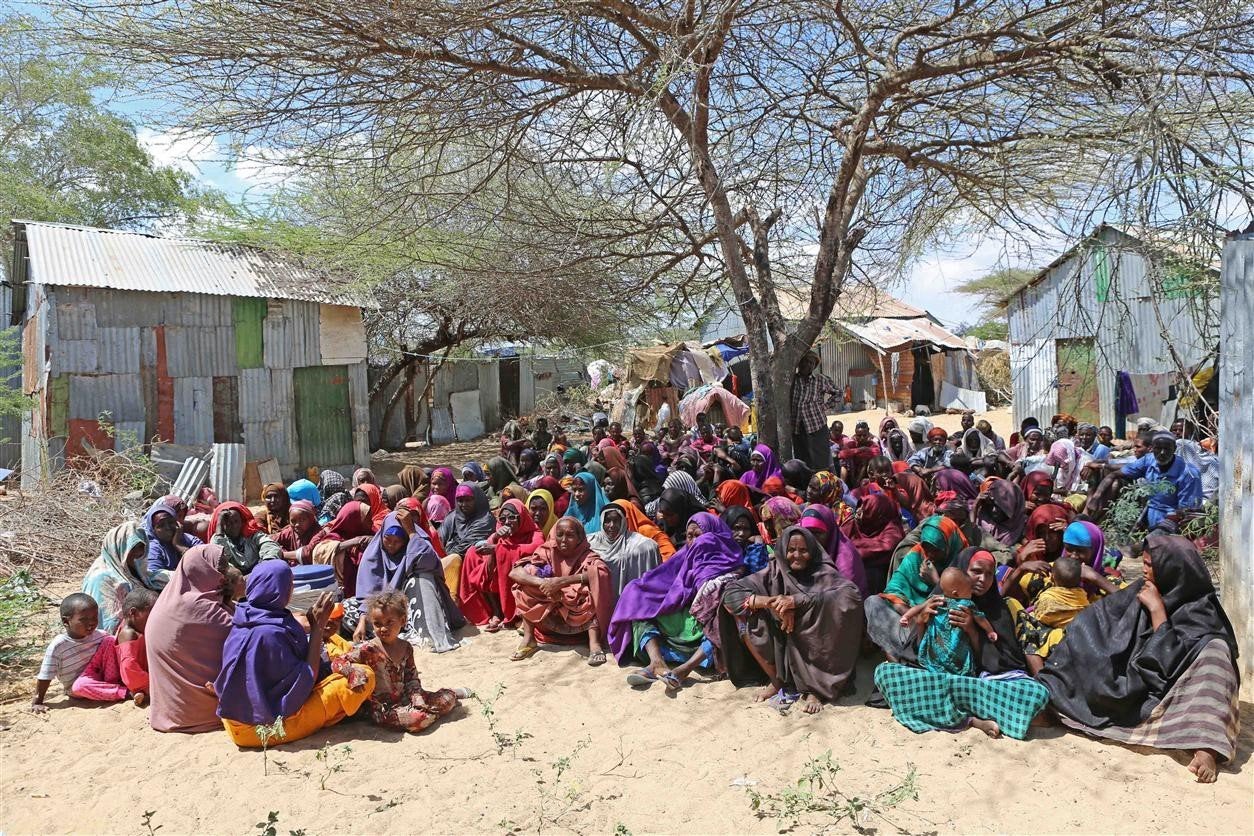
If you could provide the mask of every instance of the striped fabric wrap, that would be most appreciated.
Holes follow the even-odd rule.
[[[1134,727],[1109,726],[1103,729],[1094,729],[1060,715],[1061,721],[1069,727],[1093,736],[1115,740],[1122,743],[1156,748],[1185,750],[1208,749],[1214,751],[1222,763],[1234,757],[1239,728],[1239,679],[1232,662],[1230,650],[1224,641],[1216,639],[1209,642],[1194,661],[1142,724]]]

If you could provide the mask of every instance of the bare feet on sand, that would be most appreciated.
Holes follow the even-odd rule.
[[[133,696],[133,702],[138,707],[144,707],[147,703],[147,695],[141,691],[135,693]]]
[[[1198,783],[1212,783],[1216,781],[1218,769],[1216,755],[1209,750],[1201,749],[1195,751],[1194,756],[1187,769],[1195,775]]]
[[[970,726],[978,729],[990,737],[996,739],[1001,737],[1002,733],[1000,727],[995,721],[974,717],[973,716],[970,720]]]
[[[754,699],[755,702],[762,702],[770,700],[780,689],[772,685],[768,685],[755,692]]]
[[[799,701],[799,705],[802,711],[808,714],[818,714],[823,708],[822,703],[812,694],[803,694]]]

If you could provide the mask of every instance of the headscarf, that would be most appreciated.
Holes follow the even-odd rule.
[[[561,551],[556,540],[556,526],[545,542],[530,555],[522,557],[516,565],[525,566],[548,567],[551,577],[562,578],[580,574],[586,574],[597,626],[603,640],[611,620],[614,603],[609,569],[601,559],[592,549],[582,526],[576,518],[564,517],[558,523],[563,526],[574,526],[579,537],[577,544],[568,551]],[[561,605],[551,601],[537,602],[530,609],[541,611],[526,613],[521,611],[525,608],[524,600],[516,599],[520,615],[534,624],[543,620],[544,611]]]
[[[895,462],[904,462],[914,453],[916,448],[909,434],[900,429],[892,428],[881,439],[881,453]],[[896,452],[893,448],[893,439],[901,439],[901,453]]]
[[[942,557],[932,562],[939,575],[968,545],[965,537],[954,521],[942,515],[934,515],[925,520],[920,529],[920,543],[908,551],[895,572],[889,577],[884,594],[898,598],[909,606],[914,606],[925,601],[932,587],[921,578],[919,572],[926,555],[923,548],[925,544],[941,551]]]
[[[291,503],[291,498],[285,485],[281,482],[264,484],[261,493],[263,503],[266,496],[273,494],[281,498],[280,502],[281,508],[278,512],[271,512],[268,506],[266,506],[266,533],[273,534],[287,525],[286,513]]]
[[[157,517],[161,514],[165,514],[178,520],[178,508],[170,502],[171,497],[167,496],[154,502],[145,515],[143,521],[143,530],[148,543],[146,560],[140,570],[144,573],[140,579],[144,585],[154,589],[162,589],[168,581],[168,574],[178,563],[178,554],[169,554],[164,544],[159,541],[155,532]],[[200,539],[192,535],[184,533],[180,525],[174,536],[175,542],[187,548],[203,544]],[[185,502],[182,506],[186,512]]]
[[[842,531],[857,551],[864,564],[877,565],[890,564],[893,552],[905,535],[897,505],[887,495],[874,493],[864,496],[859,504],[857,513],[842,526]]]
[[[820,470],[814,474],[811,481],[817,481],[819,494],[819,502],[830,507],[842,498],[842,481],[829,470]]]
[[[431,475],[431,483],[433,494],[435,491],[434,486],[436,473],[441,475],[444,487],[438,494],[444,497],[451,508],[455,501],[455,490],[460,480],[455,472],[450,467],[442,466],[434,469]]]
[[[634,654],[632,622],[646,621],[688,609],[700,588],[709,580],[737,569],[743,562],[742,550],[734,541],[730,528],[715,515],[702,511],[688,520],[703,532],[692,543],[684,546],[671,559],[627,585],[615,606],[608,632],[610,648],[621,664],[625,664]]]
[[[933,496],[927,485],[926,481],[916,474],[908,470],[894,475],[896,487],[895,497],[900,504],[911,512],[916,519],[921,519],[931,515],[934,511],[935,505]]]
[[[602,529],[589,537],[589,545],[602,559],[610,570],[613,590],[616,598],[628,583],[658,566],[661,561],[658,546],[652,539],[631,529],[627,524],[625,512],[619,504],[611,503],[602,510]],[[620,536],[616,540],[610,541],[605,533],[604,520],[608,515],[618,515],[624,519]]]
[[[322,496],[317,486],[311,481],[307,479],[295,480],[286,490],[290,500],[294,502],[303,500],[309,502],[316,510],[322,503]]]
[[[169,494],[160,498],[157,502],[168,506],[174,510],[176,518],[181,525],[189,512],[188,504],[180,497],[176,494]]]
[[[981,641],[978,656],[979,670],[992,674],[1026,670],[1026,659],[1015,634],[1016,626],[1015,620],[998,589],[996,577],[997,560],[989,551],[974,547],[965,548],[949,566],[966,572],[972,563],[981,562],[989,564],[994,574],[989,589],[981,595],[973,595],[972,600],[978,609],[983,612],[997,636],[996,642]],[[943,594],[939,587],[933,590],[934,594]]]
[[[843,576],[854,582],[863,596],[868,594],[869,586],[860,556],[849,540],[841,531],[833,511],[830,507],[822,505],[810,505],[803,513],[798,525],[813,531],[816,537],[822,536],[820,542],[829,558]]]
[[[1069,521],[1071,517],[1071,511],[1063,506],[1052,504],[1045,504],[1037,507],[1027,519],[1024,531],[1024,535],[1027,540],[1045,539],[1041,530],[1047,529],[1051,523],[1061,521]],[[1060,541],[1059,550],[1052,553],[1047,552],[1043,559],[1051,562],[1061,554],[1061,539]]]
[[[225,577],[218,567],[225,562],[222,547],[215,545],[199,545],[191,548],[185,553],[150,613],[144,635],[150,678],[150,699],[149,722],[155,730],[192,732],[217,730],[221,734],[221,720],[216,716],[217,698],[205,689],[205,683],[216,680],[221,668],[223,646],[232,626],[232,608],[223,603],[221,587]]]
[[[813,472],[805,462],[799,459],[791,459],[783,464],[781,468],[781,477],[789,487],[802,494],[806,491]]]
[[[642,451],[631,459],[631,476],[642,503],[647,504],[656,501],[662,491],[662,486],[656,472],[657,465],[652,457]]]
[[[764,524],[760,530],[769,546],[774,544],[775,540],[765,523],[774,523],[774,529],[779,530],[797,523],[801,516],[801,508],[789,498],[776,496],[766,500],[761,507],[761,517]]]
[[[469,480],[463,479],[459,481],[473,481],[479,483],[484,483],[488,481],[487,475],[481,465],[476,461],[467,461],[462,465],[460,473],[464,477],[466,471],[470,471],[473,477]]]
[[[937,440],[946,440],[949,438],[949,434],[943,428],[937,427],[933,427],[927,431],[926,436],[927,441],[929,442]]]
[[[366,495],[371,517],[373,531],[377,532],[380,528],[389,511],[382,497],[382,492],[378,485],[372,482],[365,482],[357,485],[354,492],[360,492]]]
[[[1144,722],[1209,642],[1218,639],[1226,643],[1234,663],[1239,653],[1233,629],[1217,594],[1209,573],[1195,546],[1185,537],[1154,534],[1145,541],[1153,569],[1153,581],[1162,597],[1168,619],[1155,630],[1149,614],[1137,599],[1145,579],[1102,598],[1083,610],[1068,626],[1066,640],[1053,649],[1037,679],[1049,690],[1051,703],[1062,715],[1092,728],[1135,727]]]
[[[571,500],[568,490],[563,485],[563,481],[548,475],[542,477],[535,483],[534,488],[548,491],[554,500],[554,513],[559,517],[565,514]]]
[[[705,510],[704,503],[696,500],[689,494],[674,488],[667,488],[662,494],[658,501],[657,507],[659,516],[663,511],[673,512],[679,521],[677,529],[666,529],[665,531],[677,548],[683,546],[686,521],[696,514]]]
[[[782,472],[773,450],[765,444],[757,444],[752,452],[764,458],[765,466],[760,476],[752,467],[740,476],[740,481],[752,488],[760,488],[768,478],[780,476]]]
[[[1059,439],[1051,445],[1045,459],[1045,465],[1058,468],[1054,480],[1055,489],[1061,494],[1065,495],[1071,493],[1074,488],[1079,475],[1079,455],[1073,442],[1069,439]]]
[[[981,489],[977,504],[976,522],[981,529],[990,534],[999,542],[1005,545],[1014,545],[1023,537],[1025,521],[1025,502],[1022,490],[1013,482],[996,477],[987,479]],[[991,506],[996,507],[1005,518],[1000,521],[993,520],[985,511]]]
[[[586,457],[582,451],[576,448],[569,448],[562,455],[563,465],[573,463],[577,464],[581,467],[586,465],[587,461]]]
[[[259,565],[249,574],[246,584],[246,600],[237,604],[228,636],[222,650],[222,668],[213,682],[219,701],[218,716],[248,725],[271,724],[279,717],[293,717],[313,692],[315,676],[307,661],[308,639],[304,631],[288,610],[293,584],[292,570],[283,560],[270,560]]]
[[[627,528],[652,540],[657,544],[661,559],[665,561],[671,558],[676,552],[676,546],[669,537],[632,502],[625,500],[619,500],[610,504],[620,507],[625,516]]]
[[[328,469],[325,469],[320,472],[317,488],[321,496],[325,498],[338,493],[344,492],[347,488],[347,481],[343,475],[336,471]]]
[[[782,531],[780,545],[766,569],[728,584],[724,595],[723,636],[733,627],[730,610],[738,611],[749,596],[794,596],[799,602],[792,632],[785,634],[772,619],[749,619],[743,642],[734,639],[726,644],[724,651],[729,676],[737,686],[748,684],[762,676],[760,666],[744,646],[747,642],[770,660],[778,677],[799,690],[831,702],[838,698],[850,681],[857,662],[864,619],[861,599],[851,582],[835,569],[815,537],[803,527],[795,526]],[[788,563],[786,545],[794,535],[802,536],[811,559],[806,569],[795,573]]]
[[[575,501],[573,491],[570,504],[564,516],[573,518],[579,521],[587,533],[595,533],[601,530],[601,512],[609,501],[594,475],[586,471],[582,471],[573,477],[584,484],[586,499],[582,504]]]
[[[438,525],[442,523],[452,511],[452,506],[447,498],[440,494],[432,493],[426,500],[424,506],[429,518],[433,524]]]
[[[490,459],[488,463],[489,483],[487,493],[489,497],[490,508],[495,509],[500,507],[507,497],[502,496],[502,492],[512,484],[516,483],[518,476],[513,466],[504,458],[499,455]]]
[[[583,467],[582,471],[593,475],[596,481],[600,484],[604,482],[608,474],[607,469],[599,462],[595,461],[591,461]]]
[[[730,479],[719,484],[716,489],[716,497],[726,510],[735,507],[742,507],[749,510],[756,527],[757,521],[757,514],[753,507],[752,498],[748,486],[738,480]]]
[[[954,493],[956,499],[969,502],[975,500],[978,496],[978,490],[976,486],[967,475],[953,468],[944,468],[933,475],[933,483],[937,492],[947,491]]]
[[[637,498],[638,496],[627,472],[620,468],[611,468],[607,475],[607,479],[611,486],[611,490],[606,497],[613,500]]]
[[[995,443],[977,430],[977,428],[973,427],[964,432],[962,436],[962,450],[970,455],[973,459],[995,454],[996,450]]]
[[[907,428],[910,433],[926,438],[928,433],[933,429],[933,425],[929,418],[922,416],[917,416],[908,423]]]
[[[382,526],[366,547],[359,564],[356,583],[356,596],[363,597],[387,589],[402,590],[405,582],[417,572],[423,571],[442,575],[442,565],[426,533],[416,519],[414,532],[411,536],[402,525],[396,512],[388,513]],[[399,536],[405,541],[397,553],[388,553],[383,545],[383,538],[389,531],[395,536]]]
[[[428,489],[428,475],[422,467],[414,465],[408,465],[400,469],[397,479],[400,484],[406,491],[407,495],[416,497],[424,500]]]
[[[1025,497],[1025,501],[1036,501],[1033,498],[1038,488],[1043,485],[1048,485],[1050,489],[1049,493],[1052,497],[1054,484],[1052,476],[1046,471],[1037,470],[1026,473],[1020,480],[1020,485]]]
[[[215,508],[210,521],[206,536],[211,540],[216,535],[221,514],[226,511],[233,510],[239,513],[242,519],[241,538],[246,539],[262,531],[250,509],[238,502],[225,502],[220,504]]]
[[[142,587],[143,583],[127,563],[127,557],[132,549],[146,545],[147,537],[138,524],[129,520],[107,531],[102,541],[100,554],[88,569],[82,583],[82,591],[96,600],[99,611],[99,628],[110,634],[114,633],[124,615],[122,608],[123,600],[132,589]],[[138,562],[145,563],[146,557],[142,554]]]
[[[350,500],[344,504],[333,521],[327,524],[310,540],[309,547],[315,547],[325,541],[341,542],[358,537],[370,535],[373,531],[369,515],[369,506],[356,500]]]
[[[474,500],[474,506],[468,515],[455,505],[453,512],[442,522],[439,533],[447,553],[461,555],[477,543],[488,538],[495,530],[495,521],[489,509],[487,496],[479,486],[471,484],[464,484],[457,487],[457,495],[462,496],[469,494]]]
[[[770,496],[775,497],[783,497],[787,495],[787,487],[782,477],[778,476],[773,476],[764,480],[760,490]]]
[[[396,484],[387,487],[383,489],[382,494],[385,506],[394,511],[400,501],[410,496],[403,486]]]
[[[533,498],[539,498],[544,502],[548,510],[548,517],[541,531],[542,535],[547,538],[550,532],[555,525],[558,517],[555,511],[555,502],[550,491],[545,489],[538,489],[531,492],[527,498],[528,516],[530,516],[529,507]]]
[[[352,479],[352,486],[354,489],[359,487],[363,484],[373,484],[377,485],[377,479],[373,471],[369,468],[362,467],[355,470]]]
[[[319,529],[317,525],[317,512],[313,504],[307,500],[295,500],[289,509],[289,524],[275,536],[275,540],[284,550],[293,551],[308,546]],[[307,515],[315,524],[306,533],[297,529],[294,523],[295,517],[300,514]]]

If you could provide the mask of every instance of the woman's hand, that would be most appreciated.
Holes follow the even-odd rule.
[[[1094,569],[1091,565],[1082,563],[1081,566],[1081,582],[1096,583],[1105,579],[1103,574]]]
[[[1055,520],[1050,522],[1048,527],[1050,531],[1062,533],[1066,529],[1069,524],[1066,520]]]
[[[930,618],[935,616],[939,609],[944,604],[945,598],[943,595],[932,595],[927,599],[923,610],[923,614]]]
[[[1034,561],[1039,562],[1046,553],[1046,545],[1044,539],[1031,539],[1018,551],[1017,560],[1021,566],[1026,563]]]
[[[305,613],[311,632],[316,627],[319,632],[324,632],[334,604],[333,593],[325,590]]]
[[[795,626],[795,611],[796,603],[794,597],[790,595],[780,595],[771,599],[770,608],[780,622],[781,628],[787,633],[791,633]]]
[[[416,522],[413,512],[407,507],[399,504],[394,513],[396,514],[397,520],[400,524],[411,537],[415,533]]]
[[[1137,596],[1138,601],[1151,617],[1155,627],[1159,622],[1156,616],[1161,616],[1164,621],[1166,617],[1165,603],[1156,585],[1151,581],[1145,580]]]
[[[1050,563],[1038,560],[1030,560],[1020,564],[1019,568],[1024,572],[1040,574],[1048,576],[1052,574],[1052,567]]]
[[[971,626],[973,622],[972,614],[970,609],[966,607],[959,607],[950,611],[948,615],[948,620],[951,625],[964,630]]]
[[[919,576],[922,580],[931,585],[936,585],[939,581],[939,575],[936,570],[935,566],[930,559],[925,559],[920,563]]]

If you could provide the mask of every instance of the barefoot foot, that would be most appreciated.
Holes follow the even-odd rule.
[[[978,729],[990,737],[996,739],[1001,737],[1002,733],[999,726],[995,721],[972,717],[970,720],[970,726]]]
[[[135,706],[143,708],[147,703],[147,696],[144,692],[140,691],[133,694],[133,701]]]
[[[769,685],[762,688],[754,694],[754,702],[761,702],[768,701],[778,693],[780,689],[773,685]]]
[[[1198,783],[1212,783],[1216,781],[1218,771],[1216,755],[1209,750],[1200,749],[1195,751],[1194,756],[1187,769],[1195,775]]]
[[[812,694],[803,694],[799,702],[799,706],[804,713],[813,715],[819,713],[823,708],[822,703]]]

